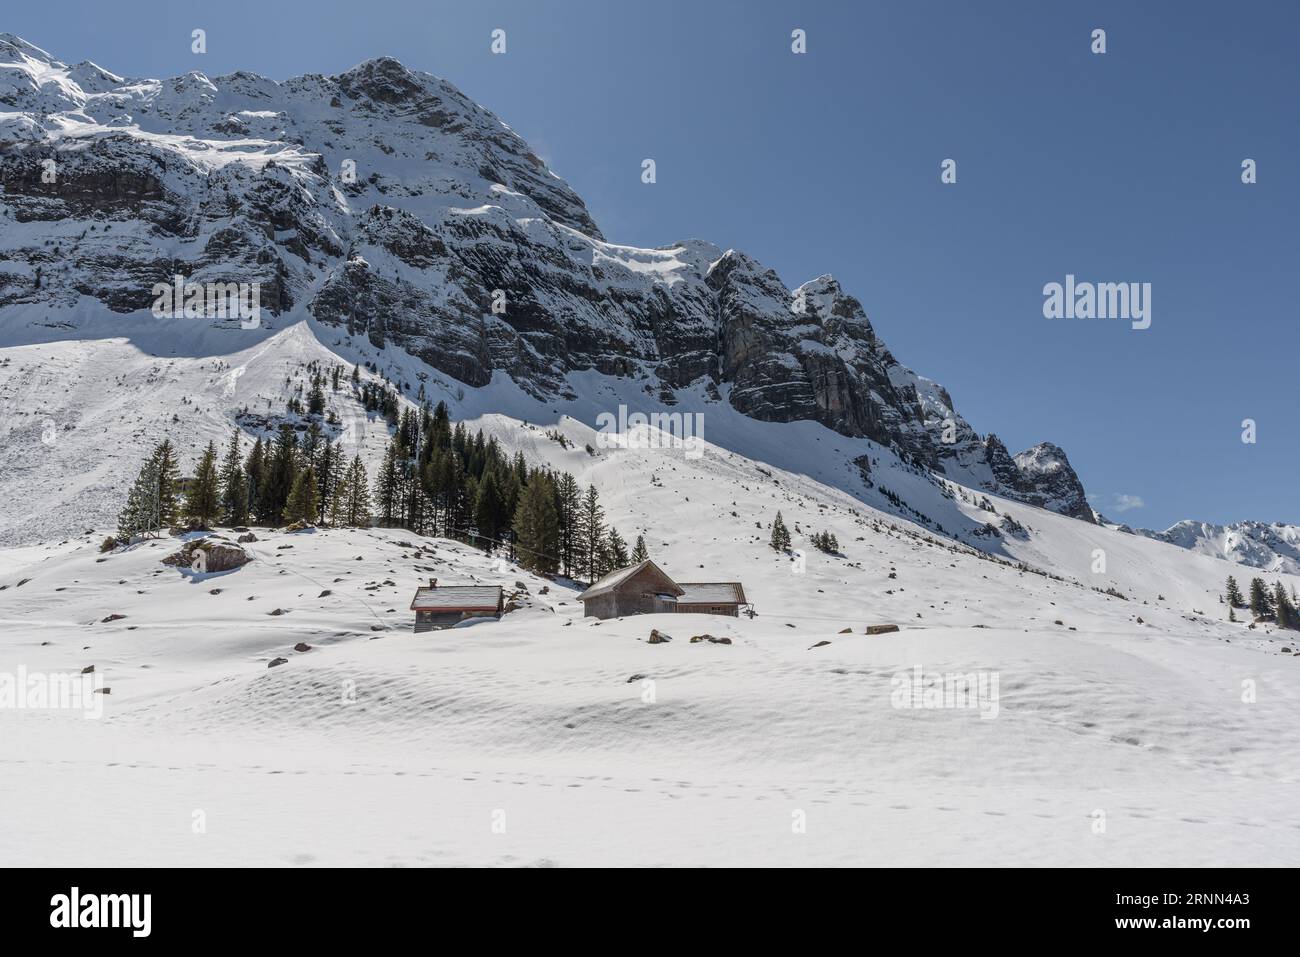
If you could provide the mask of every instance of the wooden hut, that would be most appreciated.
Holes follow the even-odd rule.
[[[449,627],[469,618],[478,617],[491,617],[500,618],[503,612],[503,593],[500,585],[482,586],[438,586],[437,579],[430,579],[430,586],[418,588],[410,607],[416,613],[414,632],[418,633]]]
[[[585,615],[603,619],[628,615],[668,612],[674,611],[677,596],[682,593],[682,589],[650,559],[640,563],[613,571],[596,581],[578,597],[584,604]]]
[[[727,615],[738,618],[740,606],[748,604],[740,582],[700,583],[676,583],[650,559],[638,564],[613,571],[596,581],[578,597],[584,604],[585,615],[603,619],[632,615],[658,613],[695,613]]]

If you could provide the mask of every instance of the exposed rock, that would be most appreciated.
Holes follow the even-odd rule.
[[[165,557],[161,561],[165,564],[181,567],[187,566],[196,573],[212,573],[226,571],[240,567],[252,559],[241,546],[209,536],[184,543],[179,550]]]
[[[295,645],[293,650],[300,653],[312,650],[312,646],[311,646],[305,642],[300,642]]]
[[[826,646],[832,643],[828,640],[822,640],[809,647],[808,651],[820,647]]]
[[[268,668],[272,668],[287,663],[288,659],[281,657],[275,657],[269,661]]]
[[[865,626],[864,635],[875,635],[896,632],[900,630],[898,625],[894,624],[878,624]]]
[[[237,538],[237,542],[241,544],[251,543],[259,540],[253,532],[247,532],[241,535]]]
[[[648,643],[653,644],[666,643],[672,640],[670,636],[655,629],[652,629],[648,639]]]
[[[101,623],[108,623],[124,619],[127,616],[117,613],[113,613],[101,619]]]
[[[730,645],[732,642],[731,638],[724,636],[719,637],[707,634],[692,636],[689,643],[705,642]]]

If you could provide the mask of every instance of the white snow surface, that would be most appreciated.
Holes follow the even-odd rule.
[[[810,423],[766,424],[706,403],[704,455],[634,442],[603,449],[588,422],[620,401],[648,411],[636,382],[575,373],[572,402],[539,403],[502,379],[478,391],[444,378],[403,352],[377,350],[305,321],[275,331],[216,329],[202,322],[81,316],[71,325],[0,324],[0,394],[7,404],[0,559],[0,675],[94,671],[110,689],[98,721],[70,711],[0,708],[0,864],[510,865],[845,864],[1287,865],[1299,860],[1300,667],[1294,633],[1229,621],[1217,594],[1236,565],[1212,556],[969,490],[904,465],[888,451]],[[600,622],[582,617],[577,583],[544,581],[458,543],[384,529],[287,532],[255,528],[254,561],[236,571],[200,576],[159,563],[176,539],[98,553],[141,454],[166,433],[183,442],[187,469],[207,439],[225,440],[238,411],[282,411],[286,385],[312,360],[374,362],[394,380],[448,402],[454,418],[599,487],[610,520],[676,579],[743,582],[757,617],[647,616]],[[431,576],[447,584],[501,584],[523,604],[503,618],[414,636],[410,597]],[[894,708],[894,676],[922,671],[997,676],[997,711]],[[375,465],[388,433],[345,393],[330,396],[344,445]],[[778,508],[804,556],[804,567],[765,544]],[[841,556],[811,549],[811,532],[834,532]],[[976,534],[1008,517],[1026,529],[1020,536]],[[868,624],[898,624],[898,633],[865,636]],[[872,489],[852,461],[870,455]],[[646,643],[652,627],[673,636],[667,645]]]

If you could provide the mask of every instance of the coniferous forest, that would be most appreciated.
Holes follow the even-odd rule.
[[[520,452],[510,457],[493,438],[451,421],[445,402],[403,408],[397,390],[384,380],[362,377],[357,367],[347,377],[340,366],[325,371],[313,363],[305,402],[295,394],[288,401],[283,421],[253,438],[236,427],[223,447],[180,448],[167,437],[143,461],[118,519],[118,535],[106,547],[160,534],[165,530],[254,525],[404,528],[422,535],[452,538],[505,557],[536,573],[591,581],[632,561],[634,554],[621,534],[607,522],[595,486],[582,487],[572,474],[529,463]],[[328,407],[327,390],[336,393],[348,388],[369,414],[384,418],[391,434],[378,471],[370,475],[358,454],[348,458],[331,435],[339,419]],[[181,459],[193,461],[192,475],[182,478]],[[644,540],[638,535],[636,556],[647,557]]]

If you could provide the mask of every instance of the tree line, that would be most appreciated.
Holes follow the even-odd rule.
[[[1261,577],[1252,578],[1249,587],[1249,598],[1244,598],[1238,584],[1233,576],[1228,576],[1225,589],[1226,601],[1229,606],[1229,620],[1236,621],[1234,609],[1247,608],[1256,620],[1272,620],[1281,628],[1300,629],[1300,605],[1293,586],[1289,594],[1280,580],[1270,588]]]
[[[338,390],[341,376],[337,368],[329,374],[314,370],[307,405],[311,421],[301,433],[286,421],[269,440],[259,436],[249,446],[237,427],[221,451],[213,441],[199,451],[192,477],[181,479],[178,451],[169,438],[159,443],[143,461],[119,517],[117,543],[161,534],[164,529],[300,523],[336,527],[388,527],[461,540],[492,554],[500,550],[534,573],[595,580],[606,573],[649,557],[642,535],[631,549],[617,529],[608,523],[595,485],[581,486],[572,474],[530,464],[520,452],[508,456],[494,437],[469,432],[464,423],[452,424],[445,404],[401,409],[395,392],[385,383],[361,382],[354,368],[352,386],[367,410],[382,415],[390,424],[390,438],[373,482],[358,454],[348,460],[339,445],[320,428],[325,380]]]

